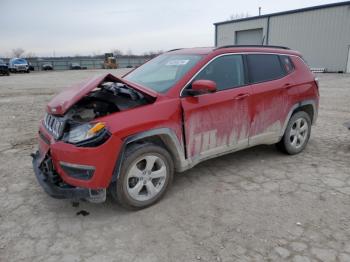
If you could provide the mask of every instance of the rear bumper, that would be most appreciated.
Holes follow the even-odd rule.
[[[50,174],[45,174],[40,168],[40,156],[38,151],[32,155],[33,158],[32,163],[35,175],[38,182],[47,194],[54,198],[63,199],[75,199],[77,200],[82,199],[86,199],[90,197],[90,190],[86,188],[73,187],[65,184],[58,185],[52,182],[52,179],[50,179]]]

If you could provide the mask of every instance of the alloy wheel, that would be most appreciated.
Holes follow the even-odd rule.
[[[150,154],[141,157],[134,161],[129,170],[127,174],[127,191],[130,197],[138,201],[146,201],[153,198],[160,193],[163,188],[164,187],[167,175],[168,175],[167,168],[163,159],[156,155]]]
[[[297,149],[303,146],[307,138],[309,130],[309,127],[307,121],[303,118],[298,118],[293,124],[291,127],[290,133],[289,135],[289,139],[291,146]]]

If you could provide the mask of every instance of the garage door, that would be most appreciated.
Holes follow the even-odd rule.
[[[263,40],[263,32],[262,28],[258,28],[260,29],[255,29],[239,31],[236,31],[235,38],[235,44],[240,45],[261,45]]]

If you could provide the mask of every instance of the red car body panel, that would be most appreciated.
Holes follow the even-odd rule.
[[[302,101],[311,100],[315,102],[317,109],[319,97],[318,90],[312,74],[300,57],[299,53],[292,50],[255,48],[227,48],[214,50],[210,48],[184,49],[172,52],[176,54],[198,54],[204,56],[199,62],[165,93],[161,94],[126,80],[109,74],[94,78],[84,83],[65,90],[50,101],[47,107],[47,113],[62,115],[74,104],[104,81],[120,81],[154,98],[154,102],[140,107],[115,113],[94,120],[104,122],[111,135],[109,139],[101,145],[94,147],[81,147],[55,140],[42,123],[40,127],[39,146],[40,155],[44,155],[49,152],[52,157],[55,168],[63,180],[70,185],[93,189],[106,188],[110,183],[125,139],[142,132],[159,128],[167,128],[173,131],[180,144],[182,150],[186,152],[185,156],[190,161],[223,152],[228,148],[235,150],[261,143],[252,141],[265,134],[282,131],[283,127],[293,107]],[[218,55],[230,53],[256,53],[254,52],[284,54],[289,55],[295,66],[295,70],[281,79],[224,90],[195,97],[191,96],[181,97],[181,91],[201,68]],[[80,180],[68,176],[60,166],[60,161],[95,167],[95,175],[89,180]]]
[[[184,125],[187,144],[187,155],[190,157],[196,157],[201,154],[209,154],[213,150],[223,150],[227,147],[238,146],[243,144],[248,146],[248,139],[251,114],[250,113],[250,102],[251,86],[245,86],[245,87],[229,89],[211,94],[207,94],[196,97],[185,97],[181,99],[184,112],[184,117],[185,121]]]
[[[290,109],[298,100],[299,93],[291,75],[288,75],[283,78],[267,82],[255,84],[251,85],[252,91],[252,121],[250,131],[250,137],[251,137],[270,131],[275,131],[267,129],[281,129],[288,114]]]

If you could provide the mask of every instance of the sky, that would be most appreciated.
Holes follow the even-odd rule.
[[[271,13],[312,6],[338,2],[341,1],[319,0],[296,0],[290,1],[262,0],[246,0],[242,1],[226,0],[177,0],[173,1],[159,0],[64,0],[0,0],[0,57],[10,57],[13,48],[21,48],[38,56],[48,56],[85,55],[102,54],[117,48],[125,53],[141,54],[148,51],[167,50],[181,47],[214,46],[214,27],[213,23],[228,20],[231,15],[247,13],[251,16],[258,15],[258,7],[261,6],[263,14]]]

